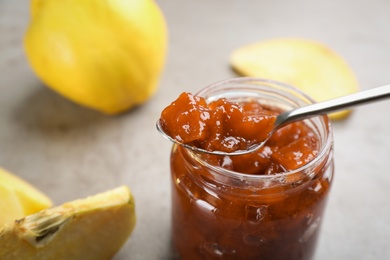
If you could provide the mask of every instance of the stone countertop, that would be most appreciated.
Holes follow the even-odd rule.
[[[56,204],[83,197],[124,184],[130,186],[135,196],[138,221],[135,231],[115,259],[173,259],[170,243],[170,198],[169,161],[170,143],[160,136],[154,126],[161,110],[183,91],[194,92],[211,83],[236,76],[229,66],[228,60],[231,51],[245,44],[276,37],[299,37],[317,40],[326,44],[345,58],[355,72],[362,90],[390,83],[390,1],[380,0],[369,0],[311,1],[307,0],[285,1],[239,1],[227,0],[205,1],[173,0],[157,1],[166,16],[169,29],[169,53],[165,69],[157,93],[145,104],[123,115],[110,117],[79,106],[65,99],[47,88],[35,77],[26,61],[22,45],[22,37],[29,20],[28,1],[0,0],[0,165],[29,181],[50,196]],[[315,259],[390,259],[390,221],[390,177],[388,164],[390,147],[390,102],[388,100],[365,106],[357,107],[347,120],[334,123],[336,175],[324,221],[320,240]]]

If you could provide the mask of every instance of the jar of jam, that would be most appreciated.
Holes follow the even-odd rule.
[[[181,259],[311,259],[313,256],[334,172],[333,155],[333,141],[331,125],[327,116],[320,116],[291,124],[277,131],[260,150],[248,155],[230,156],[220,156],[197,153],[178,145],[173,146],[171,156],[172,197],[172,233],[173,243]],[[243,105],[248,109],[260,106],[268,111],[277,113],[314,102],[311,98],[294,88],[274,81],[252,78],[239,78],[215,83],[195,94],[210,102],[223,98]]]

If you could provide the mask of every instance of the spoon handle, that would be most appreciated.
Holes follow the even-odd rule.
[[[353,106],[367,103],[390,97],[390,84],[386,85],[359,92],[352,94],[329,100],[317,103],[312,104],[302,107],[297,108],[283,113],[278,116],[274,126],[279,127],[288,123],[318,115],[328,114],[328,113]]]

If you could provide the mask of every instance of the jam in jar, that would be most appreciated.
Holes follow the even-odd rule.
[[[179,145],[173,145],[171,156],[172,197],[172,235],[174,245],[181,259],[311,259],[315,249],[326,203],[333,177],[333,141],[331,127],[327,116],[321,116],[290,124],[278,130],[261,149],[250,154],[233,156],[223,156],[198,153]],[[216,83],[202,90],[194,96],[184,92],[179,98],[163,111],[161,119],[166,128],[170,128],[172,136],[182,141],[210,150],[234,151],[265,139],[272,128],[276,115],[283,111],[314,102],[309,97],[297,90],[284,84],[268,80],[252,78],[239,78]]]

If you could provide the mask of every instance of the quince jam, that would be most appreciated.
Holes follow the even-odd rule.
[[[221,156],[195,152],[179,145],[173,145],[171,156],[172,190],[172,236],[174,245],[181,259],[285,259],[312,259],[333,174],[332,141],[327,117],[323,117],[320,123],[309,124],[305,121],[290,124],[280,129],[271,136],[262,148],[250,154],[233,156]],[[180,142],[197,146],[207,150],[230,151],[246,149],[255,143],[265,140],[272,129],[276,116],[281,112],[280,108],[259,102],[257,99],[246,98],[238,102],[233,102],[226,98],[219,98],[209,103],[203,98],[184,93],[163,111],[160,120],[165,131]]]
[[[176,101],[163,110],[160,121],[166,133],[181,143],[189,144],[206,150],[230,152],[247,149],[253,144],[258,143],[266,139],[273,126],[276,116],[275,111],[266,109],[255,102],[246,102],[242,104],[231,102],[224,98],[222,98],[207,104],[204,98],[198,96],[194,96],[189,93],[182,93]]]

